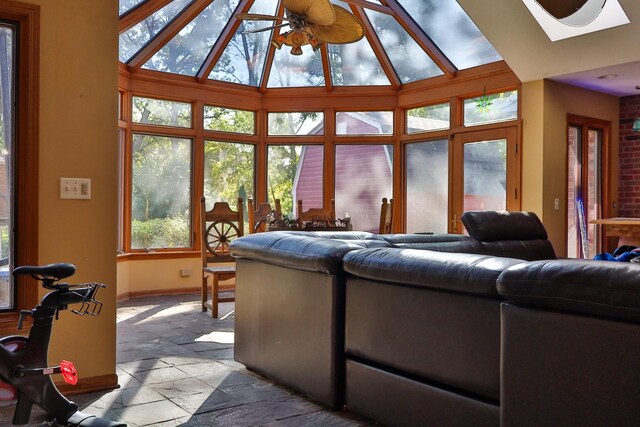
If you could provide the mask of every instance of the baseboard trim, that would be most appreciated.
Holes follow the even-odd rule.
[[[56,382],[56,387],[66,396],[79,394],[98,391],[110,391],[119,388],[118,377],[116,374],[110,374],[101,376],[85,378],[80,378],[77,384],[73,385],[63,382],[60,383]]]
[[[201,294],[201,287],[190,287],[188,288],[180,288],[170,289],[154,290],[136,291],[120,294],[116,296],[117,301],[124,301],[130,299],[142,297],[153,296],[169,295],[188,294]]]

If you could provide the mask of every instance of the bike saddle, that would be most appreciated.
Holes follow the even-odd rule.
[[[16,267],[13,271],[13,275],[31,275],[39,279],[45,279],[55,281],[57,281],[73,275],[75,273],[76,269],[75,265],[68,263],[56,263],[43,266],[22,266]]]
[[[80,411],[78,411],[70,417],[67,421],[67,425],[71,427],[127,427],[126,423],[112,421],[101,418],[94,415],[84,413]]]

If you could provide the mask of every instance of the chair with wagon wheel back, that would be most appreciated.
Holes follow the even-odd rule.
[[[204,197],[201,198],[201,206],[202,254],[203,275],[202,284],[202,312],[211,309],[212,317],[218,318],[218,302],[230,302],[235,300],[235,287],[226,287],[221,291],[219,282],[234,279],[236,274],[235,265],[214,266],[209,264],[235,262],[234,258],[230,256],[229,249],[230,242],[244,234],[243,199],[238,197],[237,211],[233,211],[226,202],[216,202],[211,210],[207,211]],[[213,279],[211,290],[212,297],[210,303],[208,299],[208,279],[209,275]]]
[[[248,229],[249,234],[267,231],[268,227],[267,226],[268,216],[271,212],[275,212],[275,219],[280,219],[282,215],[281,212],[281,206],[280,199],[275,199],[275,208],[273,211],[270,203],[259,203],[257,209],[254,210],[254,204],[253,199],[249,198],[247,202],[248,215],[249,231]]]

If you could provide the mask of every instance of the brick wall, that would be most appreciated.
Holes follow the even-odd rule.
[[[631,130],[635,119],[640,115],[640,95],[627,96],[620,99],[620,133],[619,156],[620,160],[619,167],[619,208],[618,215],[624,217],[640,217],[640,132],[634,132]]]

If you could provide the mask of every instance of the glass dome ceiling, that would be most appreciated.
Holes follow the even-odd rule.
[[[284,8],[277,0],[119,0],[120,25],[119,58],[133,74],[141,69],[194,77],[198,82],[221,81],[265,89],[293,87],[312,87],[389,86],[398,89],[405,84],[444,75],[454,77],[457,71],[499,61],[501,57],[455,0],[331,0],[334,4],[344,7],[360,19],[365,27],[365,37],[352,44],[325,44],[315,52],[310,45],[303,46],[303,55],[293,56],[286,45],[277,50],[269,43],[275,34],[290,30],[288,26],[255,33],[249,31],[272,26],[272,21],[250,21],[235,19],[238,13],[249,13],[284,16]]]

